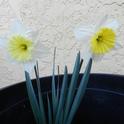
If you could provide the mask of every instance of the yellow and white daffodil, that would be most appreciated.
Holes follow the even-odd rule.
[[[35,63],[35,61],[39,58],[44,57],[44,55],[47,55],[48,51],[42,44],[41,46],[41,42],[38,42],[38,39],[39,31],[33,31],[28,29],[24,27],[20,21],[16,20],[15,20],[10,30],[6,35],[5,33],[5,37],[1,37],[0,40],[0,45],[6,52],[6,58],[7,60],[11,60],[11,62],[16,63],[22,63],[24,65],[24,69],[29,72],[30,72]]]
[[[95,60],[100,57],[100,58],[104,55],[109,52],[113,49],[115,48],[119,48],[121,46],[116,42],[117,36],[117,30],[119,27],[119,23],[115,20],[108,20],[107,17],[108,17],[107,15],[103,17],[103,18],[98,25],[94,26],[95,25],[87,26],[82,26],[78,28],[76,28],[74,32],[75,34],[76,39],[80,41],[82,41],[83,45],[84,47],[85,45],[85,49],[83,53],[83,56],[82,56],[84,60],[86,60],[90,58],[93,58],[91,59]]]

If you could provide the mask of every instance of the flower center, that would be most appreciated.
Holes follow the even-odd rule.
[[[33,44],[33,42],[27,38],[19,35],[14,35],[16,36],[12,36],[9,41],[8,44],[8,51],[10,55],[13,59],[17,61],[22,62],[30,61],[32,58],[32,51],[34,47]]]
[[[96,38],[97,42],[101,42],[103,39],[102,35],[98,35],[97,40]]]
[[[115,33],[111,28],[109,28],[103,27],[105,28],[101,28],[98,32],[95,33],[91,39],[91,50],[93,54],[98,54],[101,55],[99,54],[104,54],[110,51],[115,45],[116,34]]]
[[[20,46],[22,50],[27,50],[27,48],[28,48],[26,44],[23,44]]]

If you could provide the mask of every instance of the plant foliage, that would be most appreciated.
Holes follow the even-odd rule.
[[[28,72],[25,72],[26,81],[26,85],[29,98],[29,99],[33,113],[37,124],[71,124],[75,115],[82,100],[85,93],[89,77],[92,64],[92,59],[90,59],[86,67],[84,74],[83,74],[80,82],[78,82],[78,78],[80,73],[81,66],[83,61],[81,60],[80,59],[80,52],[78,53],[76,58],[74,67],[72,75],[70,82],[69,83],[68,76],[68,71],[67,66],[65,66],[62,84],[61,83],[61,87],[59,90],[59,84],[56,84],[61,82],[57,81],[59,82],[56,82],[55,77],[55,60],[56,48],[54,52],[53,65],[53,71],[51,85],[51,96],[50,93],[46,93],[46,96],[45,96],[47,100],[43,99],[41,88],[42,88],[42,83],[39,77],[38,64],[38,62],[35,67],[34,66],[35,72],[38,92],[37,95],[33,87],[31,79]],[[47,102],[47,110],[45,106],[45,105]],[[78,87],[77,89],[75,88]]]

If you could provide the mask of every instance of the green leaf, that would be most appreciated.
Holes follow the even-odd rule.
[[[37,98],[36,98],[34,90],[32,84],[30,77],[28,72],[25,71],[26,85],[29,98],[30,103],[32,108],[32,110],[34,114],[35,119],[37,123],[38,124],[40,124],[42,122],[40,114],[39,106],[38,105]]]
[[[47,93],[47,97],[48,107],[48,120],[49,124],[52,124],[52,118],[51,107],[49,97]]]
[[[56,119],[55,120],[55,124],[58,124],[59,122],[60,116],[61,118],[64,116],[60,114],[64,114],[62,112],[65,100],[66,96],[67,89],[68,77],[67,70],[67,66],[65,66],[64,76],[62,84],[62,86],[61,90],[59,103],[57,111]]]
[[[92,59],[90,59],[87,66],[83,76],[82,78],[78,89],[73,103],[71,108],[69,116],[66,122],[66,124],[71,124],[71,123],[76,112],[78,108],[85,93],[87,85],[89,78],[91,68],[92,64]]]
[[[58,74],[57,78],[58,76],[57,87],[57,91],[56,89],[57,93],[57,100],[56,103],[57,101],[56,105],[57,103],[56,110],[57,112],[59,102],[60,90],[60,82],[59,75],[60,77],[59,72],[59,64],[58,66]]]
[[[64,115],[63,117],[64,114],[62,109],[59,121],[59,124],[63,124],[63,119]]]
[[[64,119],[64,124],[66,123],[66,121],[68,114],[70,110],[70,108],[72,104],[75,92],[75,87],[76,87],[79,74],[80,68],[80,51],[77,55],[74,68],[72,76],[70,85],[68,91],[67,100],[65,108]]]
[[[37,62],[37,68],[36,66],[34,67],[35,71],[36,79],[38,91],[38,92],[39,106],[41,115],[42,123],[42,124],[46,124],[46,118],[44,108],[43,100],[41,90],[41,84],[40,86],[41,83],[39,77],[38,64]]]
[[[55,86],[55,59],[56,49],[55,47],[54,52],[53,65],[53,69],[52,82],[52,99],[53,113],[53,118],[55,118],[56,111],[57,103],[56,89]]]

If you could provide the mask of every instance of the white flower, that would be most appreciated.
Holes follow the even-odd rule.
[[[107,20],[108,16],[106,16],[108,15],[104,16],[102,20],[101,20],[99,24],[94,26],[95,25],[87,26],[82,26],[78,28],[76,28],[74,32],[75,34],[76,39],[82,42],[85,47],[83,54],[83,59],[86,61],[88,61],[90,57],[91,58],[95,60],[97,60],[107,53],[111,50],[115,48],[119,48],[121,47],[116,41],[117,37],[116,33],[117,35],[117,30],[119,27],[119,23],[115,20]]]
[[[34,31],[28,29],[23,26],[20,21],[16,20],[15,20],[11,28],[10,29],[9,33],[5,34],[5,36],[0,38],[0,45],[6,52],[6,56],[5,58],[13,63],[22,63],[24,66],[25,71],[26,71],[30,72],[32,68],[35,64],[35,63],[38,58],[42,58],[46,55],[48,54],[48,49],[43,46],[38,40],[39,31],[38,30]]]

